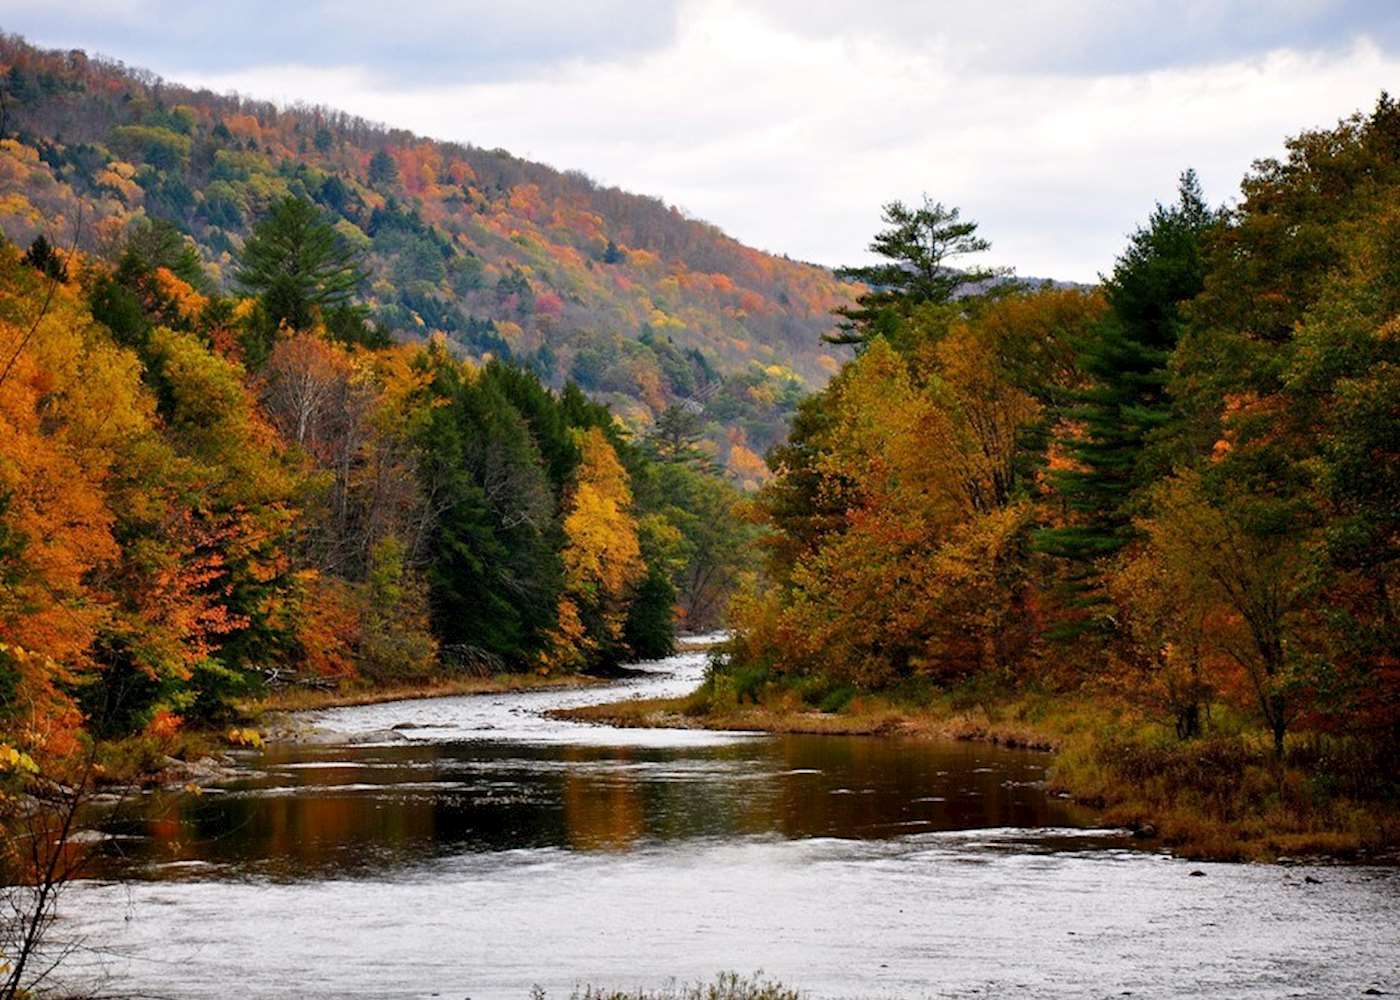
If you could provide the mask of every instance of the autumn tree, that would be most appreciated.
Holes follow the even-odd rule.
[[[3,585],[0,589],[0,713],[5,730],[23,732],[30,746],[61,753],[78,735],[78,718],[71,687],[96,667],[91,648],[112,613],[110,596],[90,591],[89,582],[120,557],[109,485],[117,462],[150,429],[151,403],[142,391],[136,358],[112,344],[86,314],[76,288],[53,282],[21,264],[13,246],[0,247],[0,366],[0,536],[4,537]]]
[[[334,433],[329,424],[344,415],[347,405],[346,397],[354,370],[348,355],[315,333],[301,331],[276,344],[261,372],[263,387],[262,397],[265,410],[285,439],[325,459]]]
[[[438,644],[430,628],[426,587],[408,561],[408,549],[396,536],[388,535],[376,542],[370,554],[369,570],[359,625],[357,668],[362,675],[373,681],[398,683],[428,676],[436,667]]]
[[[976,672],[1013,683],[1040,635],[1030,535],[1045,466],[1044,453],[1055,405],[1078,380],[1074,347],[1105,309],[1099,295],[1073,290],[1044,289],[969,300],[956,311],[931,302],[910,309],[893,340],[876,336],[821,394],[803,403],[788,442],[770,455],[775,478],[761,489],[753,509],[774,530],[765,537],[771,593],[747,597],[735,607],[741,643],[762,661],[802,674],[821,674],[876,688],[916,674],[951,683]]]
[[[622,635],[632,588],[646,573],[631,507],[633,499],[629,477],[601,429],[595,427],[576,432],[581,457],[563,523],[566,542],[562,554],[565,588],[563,600],[574,606],[563,611],[561,617],[577,614],[586,628],[586,639],[605,662],[620,659]]]
[[[215,569],[203,587],[216,595],[230,626],[217,640],[214,659],[204,665],[195,712],[220,712],[224,688],[248,684],[253,675],[293,656],[296,649],[295,569],[290,560],[291,535],[298,512],[293,500],[301,484],[285,460],[279,438],[257,408],[242,367],[212,352],[195,335],[156,327],[151,333],[150,373],[170,443],[201,483],[201,497],[193,513],[191,533]]]
[[[1327,612],[1310,619],[1293,614],[1281,650],[1268,637],[1257,655],[1271,683],[1304,684],[1314,712],[1330,726],[1354,729],[1364,723],[1379,746],[1400,712],[1397,684],[1397,564],[1395,485],[1397,351],[1393,320],[1400,306],[1400,285],[1388,264],[1400,199],[1400,109],[1384,94],[1371,112],[1289,140],[1285,159],[1260,161],[1243,184],[1244,199],[1210,241],[1205,289],[1190,309],[1191,323],[1174,360],[1173,392],[1180,398],[1200,477],[1219,512],[1248,545],[1275,554],[1260,566],[1279,571],[1272,590],[1285,595],[1305,585]],[[1278,711],[1269,724],[1287,723],[1286,711]]]
[[[1219,692],[1232,686],[1219,668],[1224,652],[1212,639],[1223,611],[1207,569],[1170,530],[1166,521],[1144,521],[1147,538],[1111,573],[1106,584],[1119,620],[1117,641],[1112,648],[1116,676],[1111,680],[1121,686],[1132,700],[1147,702],[1150,707],[1171,717],[1178,739],[1190,739],[1202,735],[1210,705]]]
[[[1312,615],[1318,579],[1315,557],[1302,538],[1257,530],[1258,505],[1226,482],[1213,487],[1192,476],[1182,476],[1163,490],[1149,525],[1153,546],[1168,564],[1198,575],[1223,611],[1208,632],[1208,641],[1243,671],[1278,755],[1283,753],[1286,732],[1304,706],[1319,654]]]

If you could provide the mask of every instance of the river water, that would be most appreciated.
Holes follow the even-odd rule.
[[[704,654],[690,653],[643,666],[640,676],[604,688],[421,700],[307,713],[321,739],[242,755],[240,777],[197,796],[151,794],[98,821],[110,857],[97,876],[67,889],[56,934],[80,946],[66,965],[65,984],[95,986],[106,996],[526,999],[533,983],[562,999],[580,982],[630,989],[759,969],[817,997],[1355,997],[1400,991],[1400,873],[1388,868],[1194,864],[1144,849],[1043,789],[1046,756],[968,743],[617,729],[548,718],[549,709],[627,698],[681,694],[700,683]]]

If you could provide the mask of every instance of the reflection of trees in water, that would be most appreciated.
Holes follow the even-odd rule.
[[[1040,759],[1021,751],[1010,751],[979,744],[959,744],[871,737],[796,736],[777,741],[784,768],[767,827],[789,836],[883,837],[927,830],[950,830],[1001,827],[1077,825],[1073,807],[1024,782],[1041,777]]]
[[[446,802],[437,795],[404,793],[396,787],[400,781],[421,779],[422,771],[378,771],[352,765],[343,772],[312,768],[283,772],[255,784],[250,794],[165,795],[151,797],[140,832],[144,834],[153,861],[210,860],[257,861],[279,871],[327,870],[352,864],[401,858],[428,850],[443,834],[441,814]],[[259,785],[296,786],[296,793],[257,794]],[[341,782],[362,785],[368,782],[384,783],[384,794],[361,788],[339,789]],[[261,763],[274,766],[289,761],[268,759]]]
[[[150,838],[120,843],[129,856],[165,862],[196,860],[256,865],[265,872],[286,875],[383,868],[445,853],[559,846],[581,849],[624,849],[642,840],[761,835],[881,838],[929,830],[1081,825],[1083,813],[1025,783],[1041,777],[1045,757],[991,746],[865,737],[784,736],[701,748],[462,746],[379,749],[363,757],[344,747],[333,752],[354,762],[342,769],[287,769],[286,764],[317,759],[307,752],[257,762],[270,773],[246,784],[249,794],[157,795],[144,798],[141,816],[118,831]],[[408,786],[427,779],[433,786]]]
[[[571,766],[566,770],[562,790],[562,801],[566,835],[571,846],[586,849],[619,849],[628,847],[647,833],[643,804],[638,783],[634,775],[623,770],[591,771],[585,767]],[[565,751],[565,759],[575,766],[597,760],[597,754],[586,754],[577,747]],[[610,760],[629,763],[633,757],[628,749],[619,749],[608,755]]]
[[[762,764],[746,765],[753,752],[740,745],[687,751],[622,748],[568,748],[563,755],[568,764],[561,793],[568,844],[582,848],[624,847],[640,839],[673,840],[704,836],[771,831],[771,782],[751,780],[745,772]]]

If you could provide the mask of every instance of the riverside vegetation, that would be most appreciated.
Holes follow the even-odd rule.
[[[889,263],[852,272],[872,284],[836,335],[859,352],[826,389],[802,402],[787,442],[770,453],[773,477],[746,506],[767,552],[764,578],[734,601],[732,638],[702,692],[678,702],[611,707],[593,715],[618,721],[823,732],[904,732],[978,736],[1060,749],[1053,776],[1061,787],[1188,854],[1222,858],[1390,852],[1400,836],[1400,618],[1396,603],[1400,524],[1400,108],[1383,95],[1372,112],[1289,140],[1286,159],[1257,162],[1233,210],[1211,210],[1188,172],[1173,203],[1156,207],[1100,288],[1023,290],[947,269],[950,259],[986,248],[973,225],[938,205],[891,205],[872,249]]]

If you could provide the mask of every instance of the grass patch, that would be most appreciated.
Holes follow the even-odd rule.
[[[1051,780],[1083,801],[1103,808],[1108,822],[1154,830],[1164,843],[1183,856],[1224,860],[1275,860],[1282,857],[1321,856],[1355,858],[1394,850],[1400,839],[1400,811],[1394,795],[1372,787],[1370,795],[1342,787],[1330,769],[1365,751],[1346,737],[1329,740],[1325,766],[1307,744],[1291,745],[1283,760],[1276,759],[1263,734],[1219,735],[1181,743],[1147,725],[1134,730],[1119,728],[1106,735],[1081,734],[1057,757]]]

